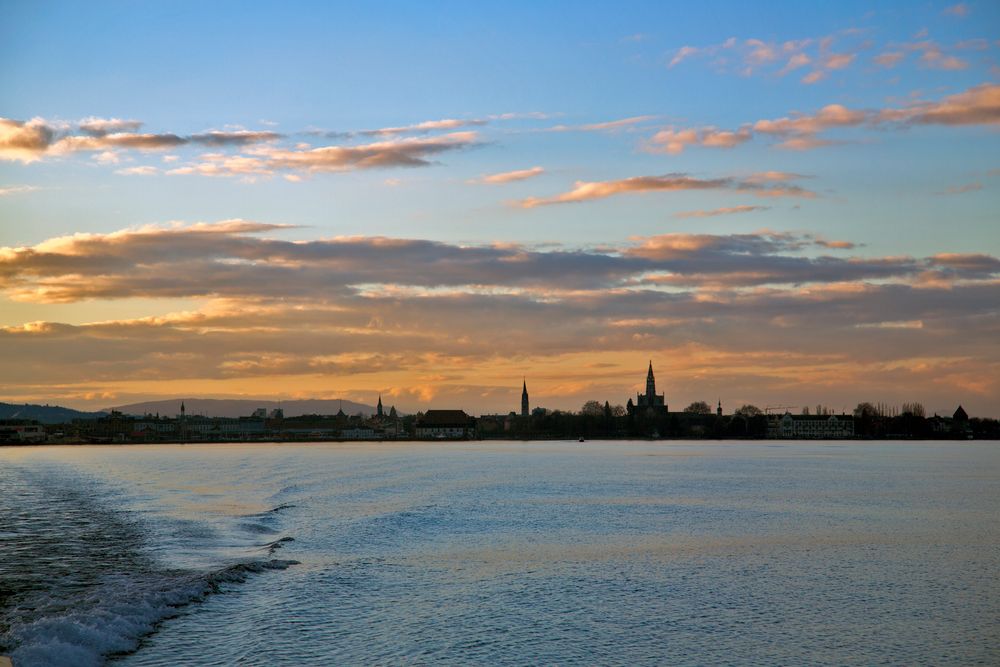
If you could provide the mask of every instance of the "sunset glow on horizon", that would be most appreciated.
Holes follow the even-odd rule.
[[[990,3],[778,5],[766,11],[739,3],[643,4],[621,14],[590,2],[507,6],[378,4],[371,5],[191,3],[74,5],[15,2],[0,32],[0,279],[0,401],[53,403],[86,410],[173,397],[288,399],[343,398],[374,405],[378,395],[404,412],[455,407],[473,414],[516,411],[525,377],[535,407],[577,410],[586,400],[623,404],[643,386],[649,361],[672,410],[700,400],[725,406],[824,406],[849,412],[860,402],[920,402],[932,412],[1000,417],[1000,6]]]

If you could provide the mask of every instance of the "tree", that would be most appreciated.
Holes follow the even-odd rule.
[[[591,416],[602,416],[604,412],[603,406],[597,400],[591,400],[586,402],[585,402],[581,409],[581,414]]]
[[[615,417],[622,417],[626,416],[627,412],[625,407],[619,404],[612,407],[612,415]]]
[[[683,412],[696,414],[707,415],[712,413],[711,405],[703,401],[697,401],[692,403],[687,407],[685,408]]]
[[[853,416],[864,419],[869,419],[878,415],[878,411],[875,406],[868,402],[864,402],[858,404],[854,410]]]
[[[754,417],[762,415],[763,411],[756,406],[749,404],[745,404],[736,410],[734,414],[743,417]]]
[[[902,411],[904,415],[909,414],[916,417],[926,417],[925,407],[920,402],[915,402],[913,403],[904,403],[902,406]]]

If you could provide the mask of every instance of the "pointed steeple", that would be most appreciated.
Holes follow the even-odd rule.
[[[185,404],[182,400],[181,411],[181,415],[184,415],[185,413]]]
[[[377,417],[381,418],[384,416],[382,400],[381,401],[381,396],[379,393],[379,397],[377,405],[376,414]]]
[[[651,407],[654,403],[655,391],[655,380],[651,361],[650,359],[646,381],[646,389],[647,405]]]
[[[521,402],[521,416],[526,417],[529,415],[529,399],[527,390],[526,385],[526,380],[524,377],[523,380]]]

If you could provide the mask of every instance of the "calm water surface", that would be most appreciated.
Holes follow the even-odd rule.
[[[13,654],[18,665],[197,665],[463,664],[501,665],[1000,664],[1000,443],[573,442],[531,443],[113,446],[0,448],[0,653]]]

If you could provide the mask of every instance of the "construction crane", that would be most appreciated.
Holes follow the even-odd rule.
[[[774,411],[789,411],[796,410],[799,406],[767,406],[764,411],[766,415],[770,414]]]

